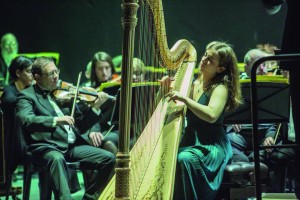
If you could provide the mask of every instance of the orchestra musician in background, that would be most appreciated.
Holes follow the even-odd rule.
[[[102,132],[105,137],[106,144],[104,144],[104,148],[109,151],[115,154],[117,153],[117,149],[119,140],[118,127],[116,126],[112,128],[114,129],[109,130],[111,127],[108,123],[111,117],[112,113],[113,105],[109,107],[110,109],[105,112],[104,116],[100,122],[94,125],[91,129],[91,131]],[[137,58],[133,58],[133,63],[132,67],[133,67],[132,81],[133,83],[137,83],[144,82],[145,80],[146,72],[145,65],[141,59]],[[132,139],[134,140],[131,140],[131,145],[132,147],[136,139]],[[118,79],[122,76],[117,77],[117,81],[121,84],[121,79]],[[108,58],[106,64],[110,63],[110,62]],[[111,95],[115,95],[117,94],[113,94]],[[112,142],[113,144],[109,143]],[[142,110],[142,108],[139,109]],[[116,80],[111,80],[114,81]],[[137,106],[139,105],[134,105]]]
[[[112,58],[111,57],[108,53],[104,52],[99,52],[95,53],[92,59],[91,76],[92,87],[94,88],[98,88],[101,84],[101,83],[114,81],[118,81],[120,78],[116,71],[112,62]]]
[[[15,35],[11,33],[6,33],[1,37],[0,46],[1,51],[0,54],[0,87],[2,87],[9,84],[9,77],[8,68],[10,65],[12,60],[17,56],[19,48],[19,45],[17,39]]]
[[[4,129],[5,146],[6,170],[7,170],[6,175],[13,179],[13,172],[17,169],[17,165],[25,163],[26,153],[26,145],[23,134],[20,122],[16,117],[16,110],[17,96],[19,92],[28,87],[32,84],[33,79],[31,71],[33,60],[29,58],[23,56],[19,56],[12,60],[9,69],[10,79],[12,80],[10,84],[4,87],[3,93],[1,97],[1,106],[3,111]]]

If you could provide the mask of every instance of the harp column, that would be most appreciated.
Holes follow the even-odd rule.
[[[137,24],[137,20],[138,0],[123,0],[121,6],[124,12],[122,20],[123,30],[124,28],[123,35],[122,58],[122,73],[121,96],[120,95],[121,101],[119,117],[119,149],[117,155],[117,162],[115,170],[116,171],[115,194],[115,199],[122,199],[130,200],[129,191],[129,182],[130,170],[129,166],[130,158],[129,152],[130,146],[130,131],[131,117],[132,83],[132,63],[134,52],[134,48],[135,28]]]

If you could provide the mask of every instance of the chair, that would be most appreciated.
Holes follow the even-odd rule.
[[[4,188],[1,188],[0,193],[0,197],[2,196],[6,196],[6,199],[8,200],[9,196],[11,196],[13,200],[18,198],[16,196],[22,193],[22,188],[16,187],[15,188],[11,187],[11,176],[7,168],[7,161],[4,155],[5,155],[5,149],[4,134],[4,130],[3,113],[1,107],[1,101],[0,103],[0,132],[1,130],[0,137],[0,160],[2,161],[0,165],[0,183],[3,184]],[[1,96],[3,91],[0,90],[0,98]],[[3,190],[1,189],[5,189],[5,191]]]
[[[60,64],[59,63],[60,53],[56,52],[40,52],[36,53],[24,53],[18,54],[24,56],[31,58],[35,58],[43,56],[50,57],[53,59],[54,59],[56,65]]]
[[[232,200],[253,197],[255,196],[255,186],[256,182],[255,180],[254,173],[255,169],[254,162],[234,162],[232,163],[227,165],[225,169],[222,183],[218,195],[218,199],[222,199],[223,198]],[[260,164],[260,169],[261,179],[265,181],[263,185],[264,191],[266,187],[266,184],[265,184],[268,179],[268,168],[265,164],[261,163]]]
[[[258,116],[257,121],[260,123],[281,123],[288,122],[289,114],[289,85],[287,84],[288,80],[282,77],[269,77],[265,76],[263,77],[258,77],[257,89],[258,97],[255,106],[257,106],[260,111],[256,113]],[[261,163],[256,157],[255,161],[260,168],[260,173],[255,173],[255,166],[254,162],[236,162],[228,165],[225,169],[223,183],[221,189],[226,186],[230,186],[229,193],[230,199],[233,199],[245,197],[253,197],[256,195],[255,191],[256,187],[260,187],[266,184],[260,184],[260,180],[255,180],[254,175],[259,174],[262,180],[268,179],[268,167]],[[242,95],[244,99],[244,104],[238,108],[235,112],[225,114],[224,124],[235,124],[252,123],[252,114],[254,115],[252,111],[252,99],[251,86],[252,82],[246,80],[242,82]],[[253,140],[255,150],[256,145],[258,145],[258,138]],[[257,137],[257,133],[252,136]]]
[[[23,188],[23,200],[29,200],[30,198],[30,193],[31,183],[32,173],[34,172],[38,172],[39,176],[40,200],[51,200],[52,192],[51,185],[49,185],[50,181],[50,178],[47,172],[47,168],[34,165],[32,162],[32,156],[28,154],[28,158],[27,161],[24,165],[24,169]],[[80,162],[67,162],[67,166],[69,169],[82,170],[80,166]],[[59,199],[59,197],[55,197],[55,199]],[[85,177],[84,178],[86,181]]]

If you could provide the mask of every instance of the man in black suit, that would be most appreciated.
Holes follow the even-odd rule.
[[[57,86],[59,75],[59,70],[51,58],[41,57],[35,60],[32,66],[32,73],[35,80],[36,84],[24,90],[18,95],[17,110],[17,116],[21,121],[25,134],[25,138],[28,144],[28,150],[32,153],[35,164],[47,166],[52,182],[52,188],[56,198],[67,200],[72,199],[68,185],[66,161],[79,161],[82,166],[87,169],[93,169],[94,173],[86,189],[83,199],[97,199],[111,176],[115,162],[115,156],[111,153],[99,147],[103,139],[102,134],[93,132],[89,136],[96,145],[91,146],[82,138],[80,134],[85,132],[100,119],[100,107],[108,98],[107,94],[101,92],[94,103],[84,114],[76,112],[75,119],[71,116],[63,114],[64,109],[60,108],[54,99],[50,94]]]
[[[284,35],[282,40],[281,51],[280,53],[285,54],[300,53],[300,29],[298,28],[299,24],[300,14],[300,0],[262,0],[268,13],[270,14],[274,14],[280,10],[281,4],[287,3],[288,8],[285,23]],[[296,153],[296,166],[299,167],[300,165],[300,102],[300,82],[296,79],[299,79],[300,73],[300,61],[296,62],[281,62],[280,66],[283,69],[289,70],[290,78],[290,90],[292,105],[292,109],[296,139],[296,142],[298,146]],[[300,171],[298,170],[296,175],[295,192],[298,199],[300,199]]]

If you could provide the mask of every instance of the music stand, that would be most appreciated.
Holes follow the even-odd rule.
[[[293,62],[293,64],[296,60],[299,64],[300,58],[300,54],[283,54],[281,55],[269,56],[261,58],[255,61],[251,69],[251,98],[253,101],[251,108],[252,115],[253,133],[252,137],[253,137],[254,160],[255,164],[255,169],[256,191],[256,198],[257,200],[261,200],[262,199],[261,195],[260,174],[260,168],[259,159],[260,161],[259,153],[258,130],[259,117],[258,116],[258,105],[256,104],[258,97],[258,92],[256,72],[257,69],[260,64],[266,61],[273,60],[278,60],[282,61]],[[281,105],[276,105],[279,106]]]
[[[290,101],[289,84],[284,83],[270,82],[257,82],[257,91],[258,121],[260,123],[276,123],[289,122]],[[225,117],[224,122],[226,124],[252,124],[251,111],[251,83],[249,82],[241,83],[242,96],[244,100],[244,104],[239,107],[235,112],[225,113]]]

